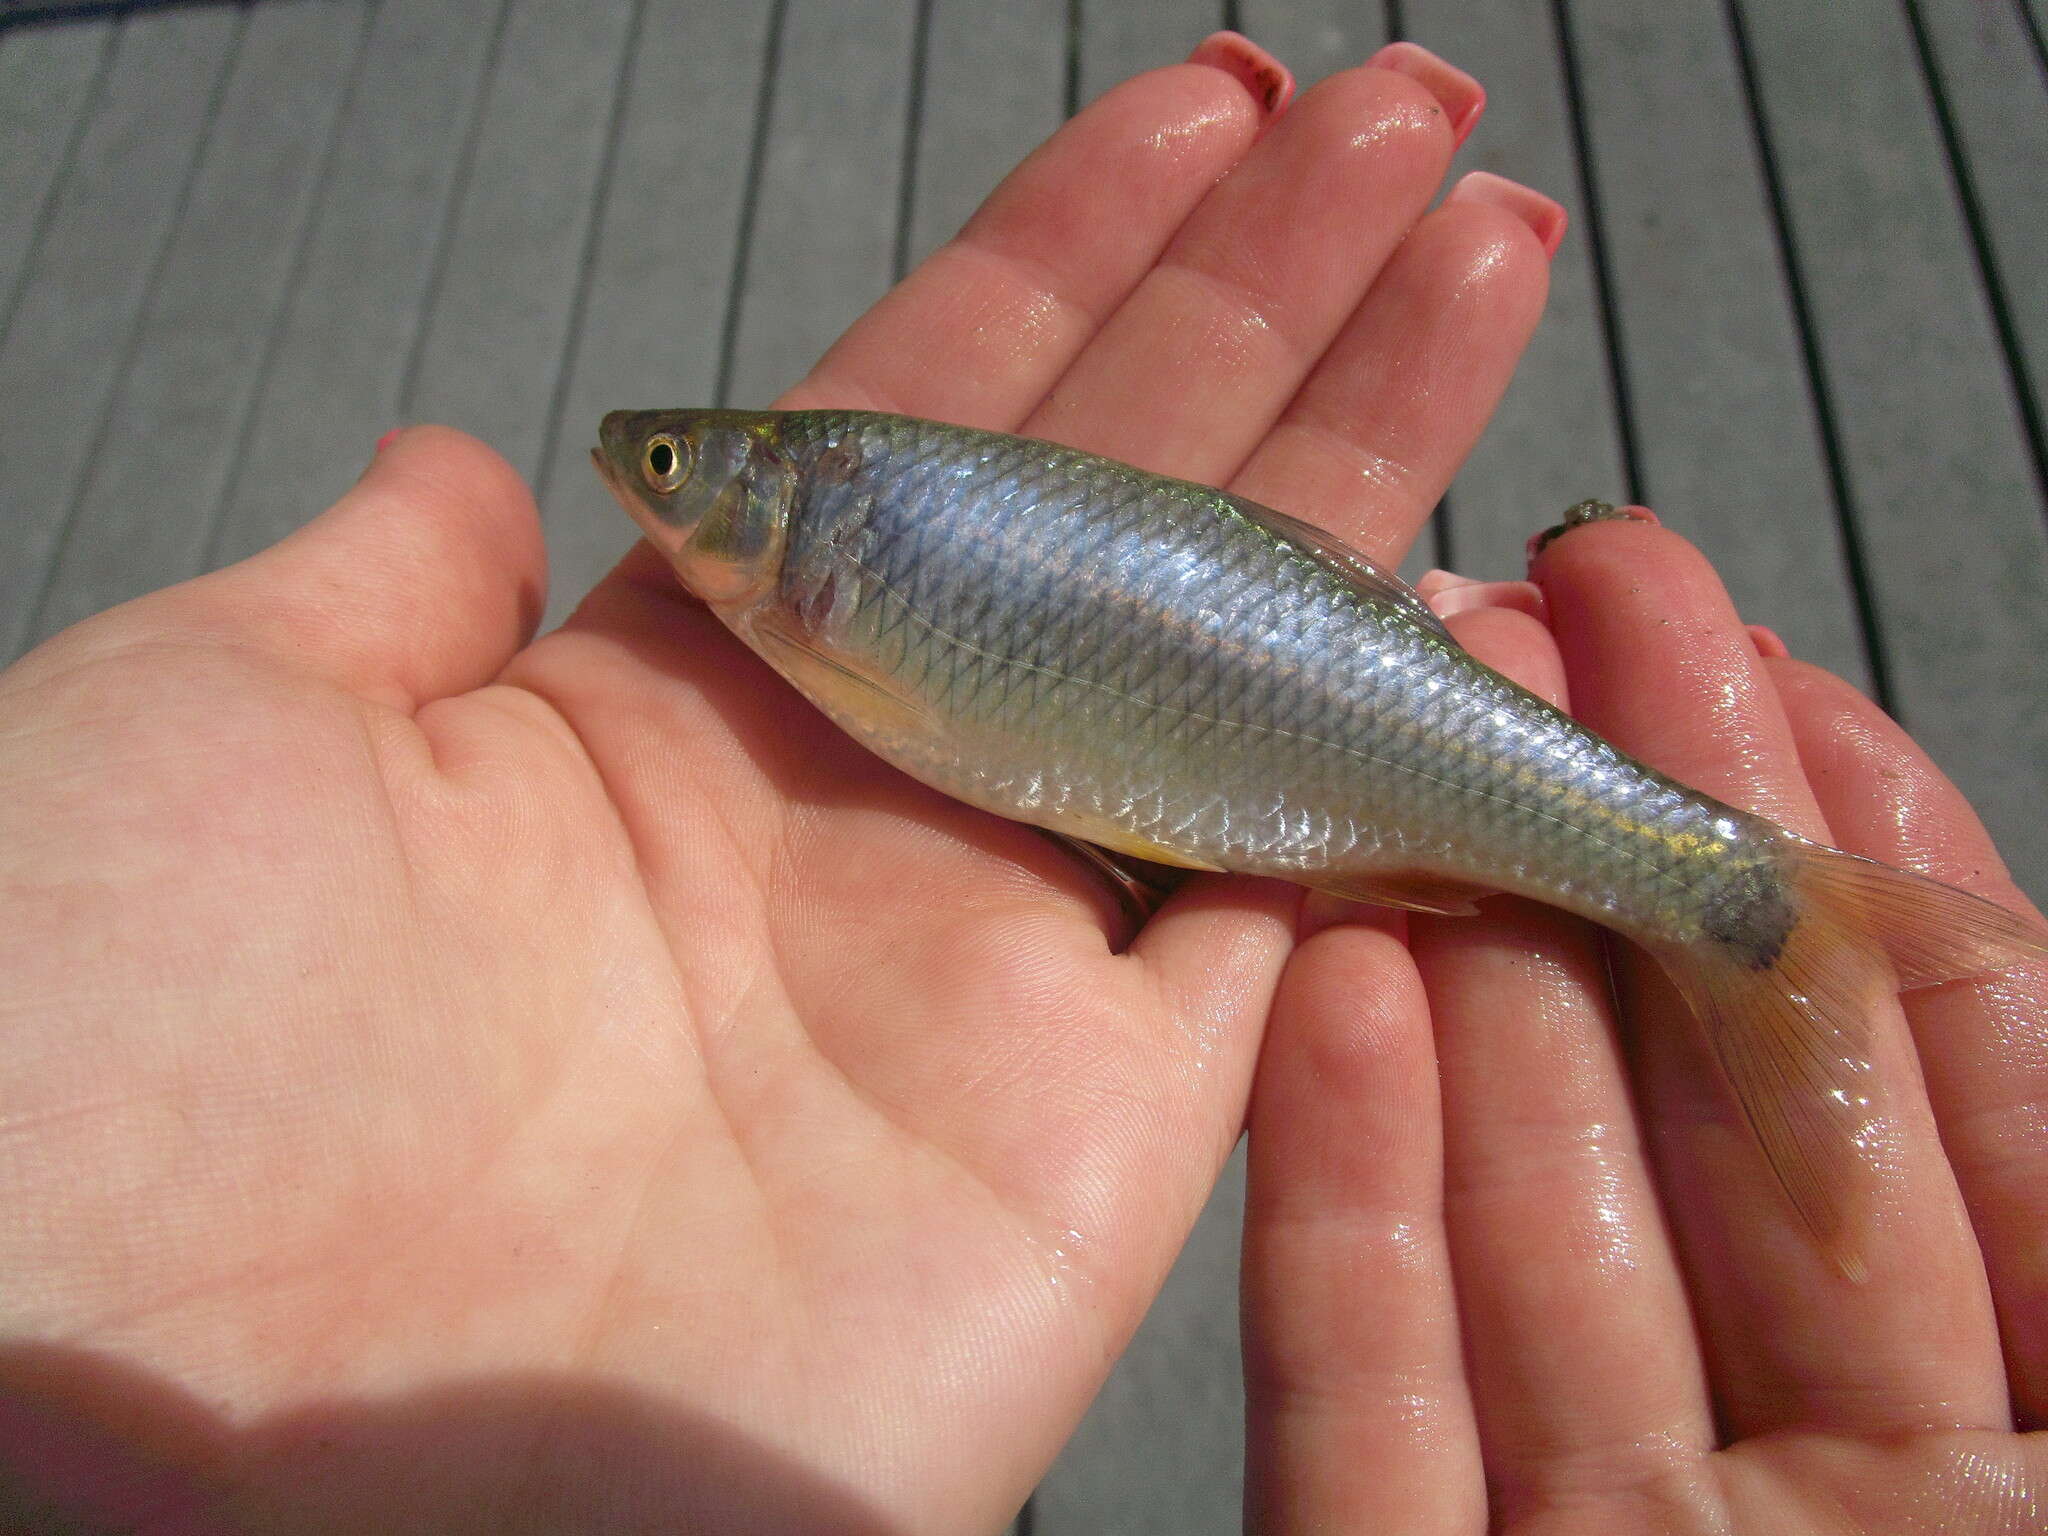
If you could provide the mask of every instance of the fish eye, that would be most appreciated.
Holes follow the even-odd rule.
[[[644,475],[650,487],[659,494],[667,494],[676,490],[687,477],[690,467],[689,446],[671,434],[662,433],[650,438],[643,452],[642,465]]]

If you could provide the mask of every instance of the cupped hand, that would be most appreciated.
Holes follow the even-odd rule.
[[[1248,880],[1195,881],[1128,944],[1096,879],[1042,837],[931,795],[842,738],[685,597],[643,549],[558,631],[530,644],[544,567],[530,496],[492,453],[452,432],[402,433],[331,512],[267,553],[78,625],[0,676],[1,1300],[10,1344],[0,1352],[0,1494],[91,1528],[972,1531],[1007,1519],[1071,1428],[1163,1276],[1241,1122],[1261,1025],[1292,938],[1296,892]],[[784,403],[886,408],[1057,438],[1312,515],[1385,555],[1407,542],[1483,424],[1540,310],[1554,208],[1486,179],[1426,212],[1477,94],[1400,51],[1316,87],[1288,110],[1203,61],[1142,76],[1091,107],[1024,164],[961,234],[862,319]]]
[[[1246,1278],[1251,1524],[1263,1531],[1784,1533],[1905,1536],[1964,1531],[2016,1536],[2048,1529],[2048,967],[1910,992],[1873,1024],[1890,1125],[1874,1142],[1884,1190],[1864,1235],[1868,1282],[1845,1281],[1809,1240],[1747,1132],[1697,1027],[1652,964],[1559,913],[1502,898],[1473,920],[1411,919],[1405,940],[1356,925],[1319,934],[1295,951],[1279,992],[1251,1106]],[[1552,630],[1483,589],[1452,589],[1460,638],[1654,766],[1805,833],[2028,911],[1965,801],[1893,722],[1847,684],[1744,629],[1710,567],[1673,532],[1631,521],[1569,531],[1544,548],[1519,596]]]

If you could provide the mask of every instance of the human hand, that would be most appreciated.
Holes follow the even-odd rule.
[[[1328,930],[1297,949],[1282,982],[1252,1099],[1246,1266],[1250,1524],[1263,1531],[1524,1532],[2033,1533],[2048,1525],[2047,1439],[2048,1378],[2048,967],[1910,992],[1875,1022],[1875,1067],[1893,1091],[1880,1198],[1866,1235],[1869,1282],[1845,1282],[1809,1238],[1745,1128],[1697,1026],[1653,965],[1558,912],[1501,898],[1472,920],[1410,919],[1406,945],[1364,926]],[[1532,568],[1557,641],[1529,614],[1482,603],[1450,618],[1462,639],[1655,767],[1804,833],[2026,909],[1966,802],[1899,729],[1851,686],[1746,634],[1707,563],[1668,530],[1612,521],[1576,529],[1547,546]],[[1616,952],[1620,1007],[1610,1004],[1605,943]]]
[[[531,499],[496,456],[451,432],[404,433],[330,514],[256,559],[112,611],[53,640],[0,678],[0,957],[8,1079],[0,1106],[8,1495],[107,1526],[489,1530],[617,1527],[957,1531],[1000,1525],[1068,1433],[1157,1286],[1239,1129],[1258,1036],[1292,933],[1294,891],[1246,880],[1195,881],[1129,945],[1098,883],[1042,837],[929,794],[841,737],[684,596],[644,549],[535,644],[543,563]],[[1424,216],[1476,94],[1402,51],[1319,86],[1274,123],[1230,73],[1196,64],[1148,74],[1092,106],[1014,176],[962,235],[862,320],[785,403],[897,409],[1060,438],[1318,516],[1385,556],[1407,542],[1482,425],[1540,310],[1555,208],[1482,179]]]

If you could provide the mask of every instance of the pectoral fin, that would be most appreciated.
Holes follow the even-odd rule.
[[[1455,881],[1402,873],[1323,877],[1307,883],[1317,890],[1345,899],[1439,915],[1460,916],[1477,915],[1476,899],[1493,893],[1484,888]]]
[[[780,625],[755,624],[749,634],[772,665],[829,714],[863,724],[879,734],[909,740],[925,741],[939,739],[945,732],[936,715],[885,679],[866,673],[844,659],[828,654]]]
[[[1147,861],[1129,858],[1079,838],[1048,830],[1045,835],[1060,845],[1109,883],[1134,931],[1142,927],[1149,918],[1173,893],[1180,877]]]

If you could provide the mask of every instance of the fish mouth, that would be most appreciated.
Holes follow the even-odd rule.
[[[623,502],[625,499],[614,476],[601,446],[593,446],[590,450],[590,456],[593,466],[601,480],[611,492]]]
[[[599,478],[621,507],[638,523],[645,527],[649,527],[649,513],[634,489],[623,480],[602,445],[590,449],[591,462]]]
[[[666,554],[670,552],[675,531],[666,527],[659,515],[648,503],[636,485],[622,475],[601,445],[590,450],[591,462],[599,477],[616,501],[651,543]]]

